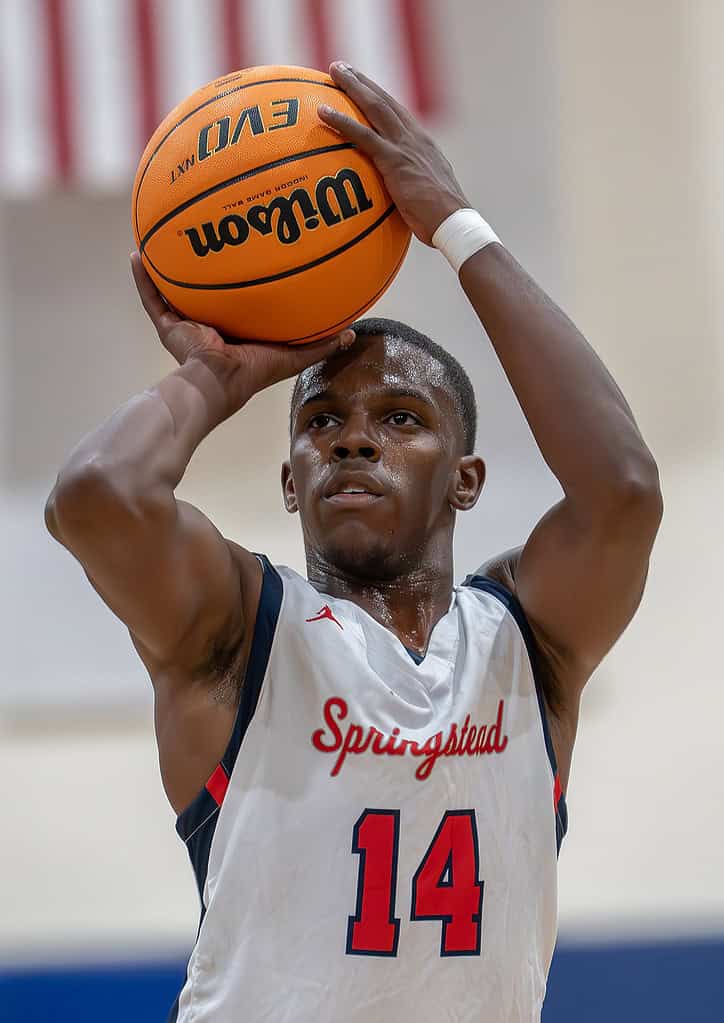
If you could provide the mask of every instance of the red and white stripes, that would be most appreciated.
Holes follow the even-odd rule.
[[[26,194],[57,185],[97,189],[126,189],[146,141],[165,113],[196,88],[236,68],[258,64],[295,64],[326,68],[331,59],[345,59],[366,71],[421,116],[435,113],[440,106],[431,15],[424,0],[127,0],[1,0],[0,5],[0,130],[5,143],[0,149],[0,188],[7,194]]]

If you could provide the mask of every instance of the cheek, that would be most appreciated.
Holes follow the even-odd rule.
[[[446,500],[450,475],[452,470],[447,453],[436,447],[414,451],[404,450],[399,459],[395,459],[395,464],[387,466],[387,471],[397,490],[407,496],[407,504],[436,509]]]
[[[309,494],[313,492],[315,483],[321,474],[323,463],[323,457],[321,451],[313,444],[305,439],[296,442],[290,454],[290,461],[298,503],[302,507]]]

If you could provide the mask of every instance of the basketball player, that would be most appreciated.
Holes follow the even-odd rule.
[[[470,381],[454,359],[414,330],[392,321],[364,321],[340,336],[304,347],[225,343],[210,327],[184,321],[166,306],[134,254],[133,271],[144,307],[179,368],[128,402],[79,444],[61,470],[47,506],[47,526],[81,563],[94,587],[125,624],[155,686],[155,717],[163,781],[197,875],[203,919],[173,1019],[181,1023],[387,1023],[395,1021],[538,1021],[556,934],[556,858],[566,824],[565,798],[581,693],[589,676],[625,628],[639,604],[662,509],[657,470],[623,395],[586,341],[470,209],[449,164],[407,111],[365,76],[336,63],[331,75],[368,116],[372,129],[322,107],[320,117],[374,159],[397,206],[418,238],[446,253],[507,374],[544,458],[560,482],[565,497],[544,515],[522,548],[501,554],[454,586],[452,544],[456,515],[474,507],[484,483],[484,463],[474,452],[475,408]],[[201,512],[173,495],[201,439],[269,384],[298,374],[291,407],[290,457],[281,470],[285,508],[300,515],[307,560],[307,580],[221,536]]]

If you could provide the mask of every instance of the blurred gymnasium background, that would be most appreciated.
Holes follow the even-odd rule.
[[[516,256],[574,319],[618,379],[660,464],[666,507],[642,609],[585,693],[569,798],[570,826],[560,859],[560,936],[544,1018],[550,1023],[650,1020],[695,1023],[724,1019],[724,672],[721,659],[724,477],[724,233],[724,134],[722,130],[724,7],[719,0],[139,0],[0,0],[0,550],[2,665],[0,669],[0,1018],[4,1021],[161,1021],[174,997],[197,928],[198,895],[157,774],[150,685],[123,628],[95,596],[77,564],[45,533],[42,510],[60,464],[77,440],[122,402],[174,368],[139,309],[128,268],[130,182],[145,140],[168,109],[200,84],[242,65],[290,63],[324,67],[336,56],[360,66],[423,116],[453,164],[468,195]],[[519,543],[558,494],[505,380],[451,272],[438,254],[414,243],[406,265],[375,311],[407,320],[451,348],[472,373],[482,411],[478,447],[488,463],[489,480],[478,511],[459,522],[456,553],[459,578],[497,551]],[[279,501],[278,466],[285,453],[288,387],[281,384],[217,430],[198,451],[179,490],[231,537],[303,571],[301,536]]]

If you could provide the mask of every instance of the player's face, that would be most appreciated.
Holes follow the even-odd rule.
[[[404,342],[378,337],[360,338],[351,350],[307,372],[292,426],[290,462],[285,465],[283,476],[287,509],[300,512],[308,556],[360,578],[389,579],[429,564],[449,551],[455,507],[464,507],[458,501],[459,466],[463,459],[463,439],[458,408],[443,384],[443,369],[433,360]]]

